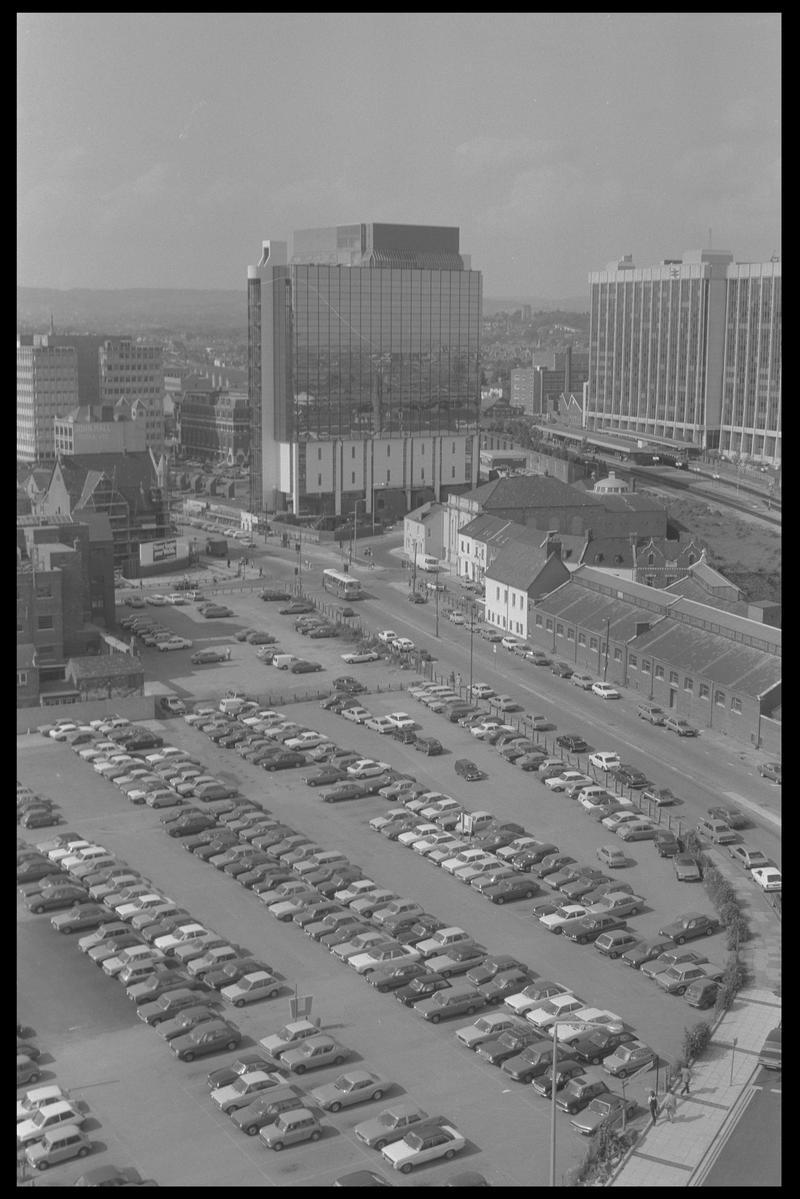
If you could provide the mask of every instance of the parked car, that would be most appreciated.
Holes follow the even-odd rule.
[[[455,1127],[447,1123],[430,1122],[416,1126],[405,1134],[403,1138],[388,1145],[381,1151],[384,1158],[393,1168],[403,1173],[410,1173],[415,1166],[442,1157],[448,1160],[465,1147],[466,1140]]]
[[[675,855],[672,860],[676,880],[682,882],[692,882],[701,881],[702,875],[700,867],[697,861],[692,855],[684,853]]]
[[[315,1106],[334,1113],[344,1108],[363,1102],[381,1099],[387,1090],[391,1089],[392,1083],[369,1071],[357,1069],[338,1076],[332,1083],[312,1089],[309,1093],[309,1097]]]
[[[670,938],[679,946],[684,944],[688,940],[703,936],[713,935],[719,928],[718,920],[702,913],[691,912],[684,915],[659,929],[659,935]]]
[[[695,737],[699,735],[699,730],[691,725],[684,719],[673,716],[666,716],[663,722],[663,726],[669,731],[671,731],[682,737],[686,736]]]

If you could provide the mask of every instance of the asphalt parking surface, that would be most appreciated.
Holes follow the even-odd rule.
[[[232,1055],[218,1055],[191,1065],[176,1062],[159,1036],[139,1023],[117,983],[102,976],[69,939],[56,936],[45,917],[21,916],[19,1013],[54,1053],[58,1082],[80,1092],[100,1121],[98,1145],[108,1145],[109,1157],[171,1185],[328,1185],[338,1173],[367,1166],[386,1172],[378,1154],[362,1149],[350,1134],[351,1127],[402,1096],[449,1115],[468,1138],[468,1148],[450,1165],[423,1166],[411,1179],[438,1186],[455,1169],[479,1168],[494,1185],[546,1184],[550,1110],[544,1101],[457,1045],[452,1034],[467,1018],[432,1028],[337,963],[293,926],[277,924],[249,892],[188,854],[163,833],[157,812],[130,806],[122,795],[67,749],[33,736],[21,739],[21,781],[59,798],[69,825],[109,846],[212,928],[252,950],[289,981],[285,997],[237,1011],[234,1020],[254,1041],[287,1020],[290,986],[312,997],[323,1027],[356,1052],[348,1064],[360,1061],[399,1084],[382,1101],[323,1118],[327,1133],[317,1145],[298,1146],[278,1158],[244,1136],[210,1106],[205,1085],[205,1074]],[[462,925],[493,952],[510,952],[533,965],[538,975],[567,983],[588,1002],[616,1011],[668,1060],[678,1056],[683,1027],[701,1017],[677,998],[663,995],[636,972],[544,931],[528,917],[529,902],[498,908],[409,851],[369,831],[367,821],[389,806],[378,797],[330,807],[300,780],[304,770],[268,775],[177,720],[161,726],[168,740],[198,754],[215,772],[327,847],[341,849],[382,885],[413,898],[442,919]],[[408,769],[424,782],[522,824],[588,863],[606,835],[570,802],[507,764],[463,730],[429,713],[406,695],[370,696],[368,706],[375,712],[407,710],[454,752],[432,759],[310,704],[292,705],[291,716],[334,737],[339,743]],[[638,864],[623,873],[650,906],[630,924],[645,936],[682,909],[705,905],[703,892],[674,883],[670,863],[659,859],[646,841],[629,847]],[[558,1171],[579,1163],[587,1146],[559,1113]],[[465,750],[490,773],[487,783],[463,785],[453,773],[452,760]],[[331,1068],[309,1076],[309,1086],[332,1080],[338,1070]],[[709,957],[722,960],[716,937],[702,943]],[[57,1168],[67,1179],[83,1171],[78,1163]],[[28,836],[45,840],[46,830]],[[61,1003],[51,1003],[56,986]]]

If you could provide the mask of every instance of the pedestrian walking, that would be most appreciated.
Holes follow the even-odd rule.
[[[226,661],[229,661],[231,657],[231,651],[230,647],[226,647]]]
[[[227,568],[230,569],[230,558],[227,558],[226,563]]]
[[[262,578],[263,576],[263,568],[259,567],[259,576],[257,577]]]
[[[688,1065],[682,1065],[680,1072],[680,1078],[682,1083],[682,1087],[680,1093],[681,1095],[690,1093],[690,1083],[692,1079],[692,1073]]]
[[[651,1115],[652,1126],[656,1125],[659,1106],[657,1097],[655,1092],[651,1090],[648,1099],[648,1104]]]
[[[663,1108],[667,1115],[669,1122],[673,1124],[677,1104],[676,1103],[676,1097],[672,1091],[668,1091],[664,1100]]]

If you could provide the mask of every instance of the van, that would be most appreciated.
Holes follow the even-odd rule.
[[[282,670],[288,670],[289,667],[300,660],[297,656],[290,654],[277,654],[273,659],[273,665]]]
[[[72,1124],[62,1128],[54,1129],[44,1135],[41,1141],[27,1148],[25,1154],[28,1164],[32,1167],[42,1171],[63,1161],[76,1157],[86,1157],[91,1151],[91,1143],[84,1133]]]
[[[710,1007],[716,1002],[718,990],[718,982],[709,978],[702,979],[698,978],[689,983],[685,990],[684,997],[687,1003],[694,1007],[702,1009]]]
[[[440,560],[434,556],[426,554],[418,554],[416,561],[417,568],[426,571],[440,571]]]

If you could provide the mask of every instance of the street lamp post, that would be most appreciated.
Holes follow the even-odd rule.
[[[558,1028],[564,1025],[579,1026],[583,1029],[595,1030],[599,1026],[589,1021],[573,1020],[567,1018],[553,1022],[551,1027],[553,1040],[552,1049],[551,1109],[550,1162],[550,1175],[549,1186],[556,1187],[556,1097],[557,1089],[556,1084],[558,1045]]]
[[[468,605],[469,620],[470,624],[469,672],[469,686],[468,701],[472,703],[473,681],[473,651],[475,603],[471,598]]]

